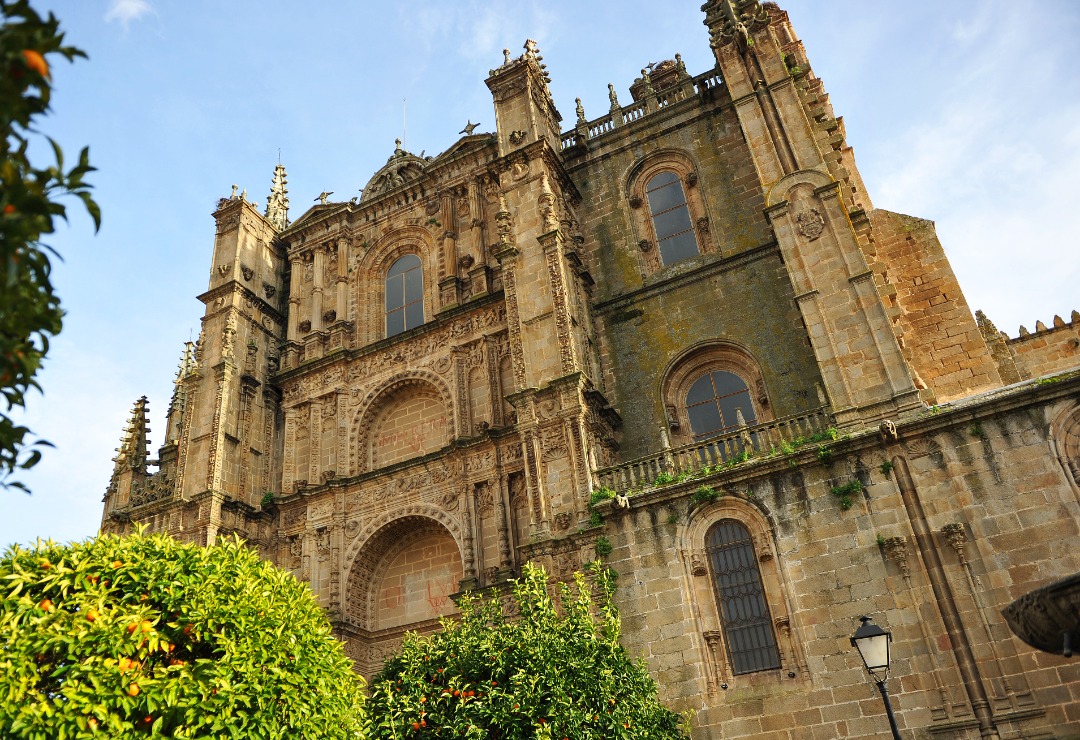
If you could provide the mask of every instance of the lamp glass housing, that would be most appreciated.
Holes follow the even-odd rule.
[[[863,623],[851,639],[852,645],[857,648],[867,670],[876,681],[884,681],[888,675],[890,660],[890,651],[891,633],[874,624],[869,617],[861,617]]]

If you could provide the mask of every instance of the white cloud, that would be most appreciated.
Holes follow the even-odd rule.
[[[106,22],[119,21],[127,28],[132,21],[137,20],[154,10],[147,0],[111,0],[110,6],[105,15]]]

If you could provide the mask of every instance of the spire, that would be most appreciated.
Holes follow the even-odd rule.
[[[187,393],[183,382],[187,377],[197,370],[197,364],[194,358],[194,343],[190,341],[184,343],[184,349],[174,382],[174,390],[167,414],[166,433],[165,444],[178,440],[186,404],[186,397]]]
[[[279,162],[275,168],[270,194],[268,198],[265,214],[266,218],[280,230],[284,229],[289,225],[288,214],[289,202],[286,185],[287,181],[286,171],[283,165]]]
[[[130,418],[121,440],[121,446],[117,449],[118,455],[114,460],[117,464],[118,469],[125,466],[137,471],[145,473],[148,456],[147,451],[149,430],[147,417],[148,413],[148,398],[144,396],[136,401]]]

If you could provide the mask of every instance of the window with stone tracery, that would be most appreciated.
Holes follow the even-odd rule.
[[[744,380],[734,373],[723,370],[714,369],[699,377],[691,386],[685,399],[686,409],[694,439],[700,440],[729,429],[756,423],[756,415],[748,386]]]
[[[406,254],[394,262],[387,273],[385,283],[385,300],[386,336],[390,337],[424,324],[423,291],[423,272],[420,258],[414,254]]]
[[[663,171],[650,178],[645,188],[649,211],[658,247],[662,264],[666,266],[699,254],[699,249],[682,182],[677,174],[671,171]]]
[[[776,637],[752,537],[746,526],[734,519],[723,519],[712,525],[706,536],[706,552],[729,663],[734,675],[750,673],[779,668],[781,663]]]
[[[630,169],[625,186],[634,234],[632,238],[637,248],[643,275],[648,276],[675,264],[706,254],[716,253],[717,249],[711,238],[704,189],[699,186],[698,166],[688,153],[677,149],[664,149],[650,154]]]
[[[769,421],[773,418],[760,366],[747,350],[731,342],[717,341],[696,346],[672,363],[662,388],[663,400],[672,442],[677,445],[703,441],[717,435],[732,434],[743,428]]]

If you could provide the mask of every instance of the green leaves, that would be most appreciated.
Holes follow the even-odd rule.
[[[236,539],[204,549],[161,536],[105,537],[69,546],[40,541],[32,550],[10,549],[0,561],[0,737],[25,739],[75,737],[260,738],[310,737],[359,738],[364,721],[361,685],[308,588],[264,561]]]
[[[61,331],[63,312],[50,280],[52,250],[40,241],[42,235],[55,232],[55,219],[66,219],[66,207],[58,199],[68,194],[80,199],[98,229],[101,215],[84,177],[95,169],[89,163],[88,148],[81,149],[77,165],[66,171],[61,147],[47,136],[56,164],[39,168],[30,161],[27,153],[36,118],[48,112],[51,91],[49,60],[58,56],[70,60],[86,56],[76,48],[64,46],[57,19],[51,14],[44,19],[24,0],[0,0],[0,203],[0,397],[5,402],[0,408],[0,486],[27,490],[24,485],[9,478],[14,472],[35,466],[46,443],[31,440],[29,429],[15,424],[8,414],[14,407],[24,407],[28,390],[41,388],[34,379],[49,346],[49,338]]]
[[[370,738],[574,738],[578,739],[643,738],[681,738],[678,717],[658,704],[655,684],[642,664],[632,662],[619,644],[620,622],[613,600],[614,573],[594,562],[587,577],[577,573],[573,584],[559,584],[557,608],[544,569],[526,564],[522,579],[515,582],[505,608],[514,618],[504,616],[504,603],[495,593],[486,598],[467,595],[459,602],[460,620],[443,620],[443,631],[429,636],[408,633],[399,654],[389,660],[372,683],[368,706]]]

